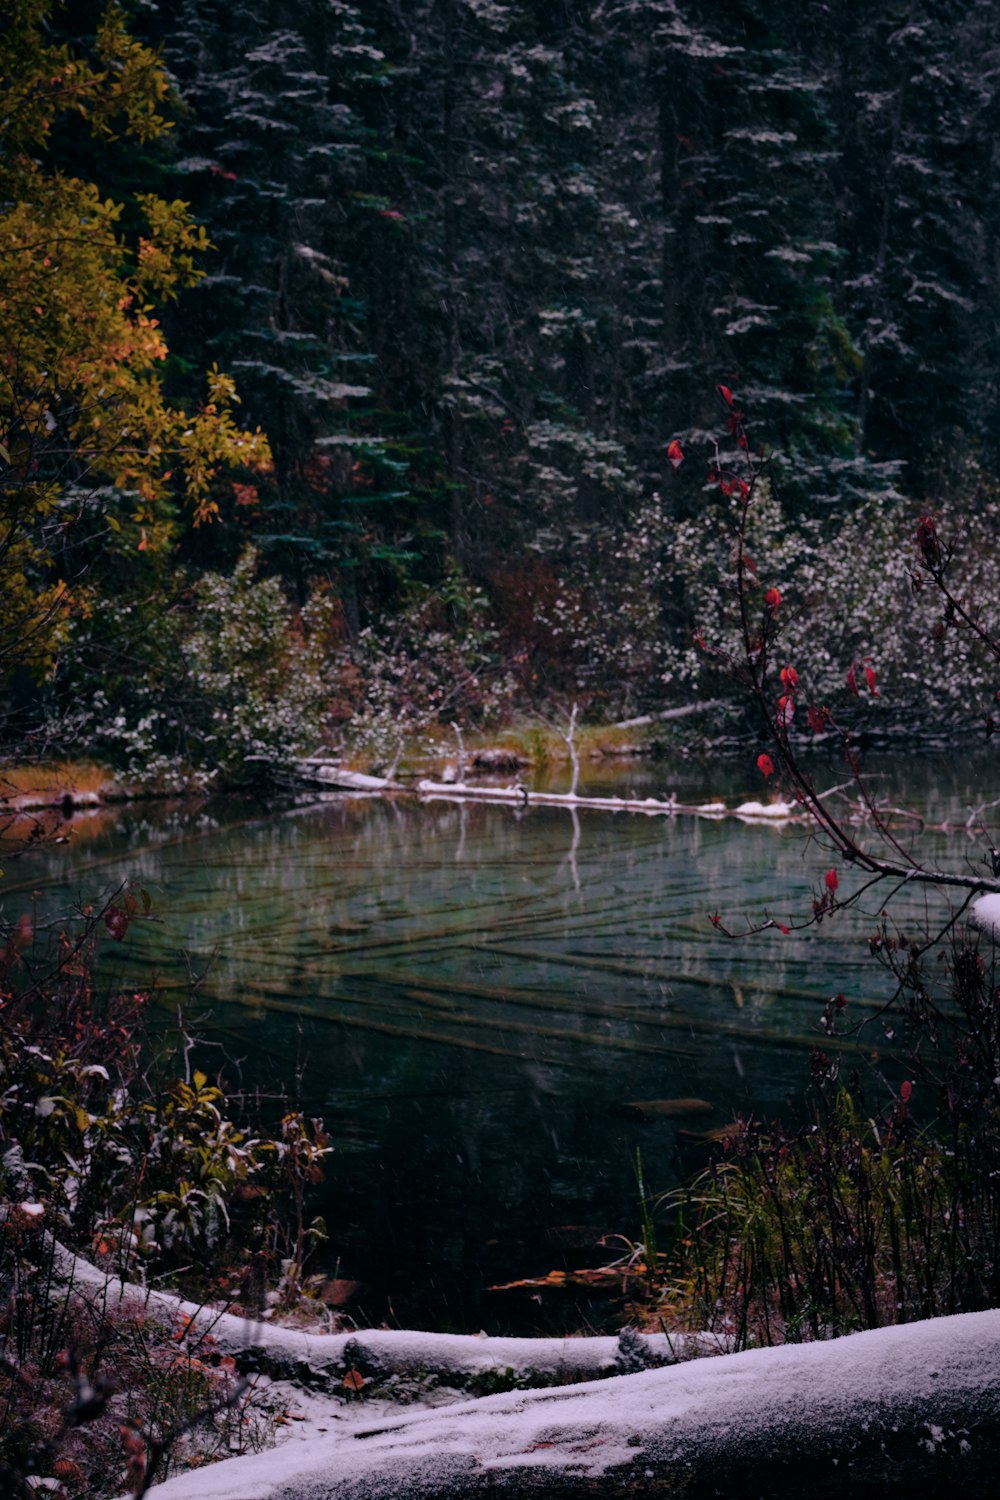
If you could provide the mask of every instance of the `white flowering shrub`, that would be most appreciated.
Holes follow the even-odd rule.
[[[337,680],[342,699],[343,735],[349,750],[366,756],[376,768],[385,769],[393,765],[403,746],[449,720],[485,727],[501,718],[513,700],[517,685],[498,657],[498,637],[484,592],[451,574],[442,588],[425,594],[398,615],[362,630],[357,639],[341,648],[336,661]]]
[[[776,654],[797,669],[807,696],[831,704],[845,699],[850,665],[870,661],[877,672],[881,710],[891,715],[916,713],[932,723],[974,714],[992,698],[996,685],[990,660],[962,630],[943,626],[941,598],[920,580],[915,542],[917,511],[911,506],[873,498],[849,513],[789,523],[765,485],[758,492],[749,515],[748,543],[758,570],[760,592],[775,587],[782,598]],[[699,517],[678,525],[674,546],[675,575],[682,583],[695,637],[700,635],[706,646],[739,655],[736,594],[729,545],[729,517],[714,503]],[[970,514],[954,510],[939,517],[941,535],[957,540],[951,583],[995,628],[1000,612],[1000,507],[994,499]],[[673,669],[676,679],[693,684],[704,670],[705,656],[694,637],[677,643]]]
[[[988,654],[979,650],[967,630],[943,623],[941,597],[920,580],[915,536],[919,511],[912,503],[879,496],[822,516],[788,518],[767,483],[759,485],[749,515],[748,544],[759,575],[759,600],[767,588],[777,588],[782,597],[776,651],[797,669],[807,695],[833,705],[846,697],[849,666],[872,659],[882,695],[871,708],[896,719],[917,714],[928,723],[973,716],[990,705],[997,687]],[[575,672],[577,686],[594,688],[623,709],[735,691],[725,658],[741,655],[729,504],[713,486],[699,515],[677,520],[656,493],[639,503],[622,534],[602,536],[600,546],[565,577],[538,613]],[[1000,621],[1000,502],[985,496],[972,509],[954,500],[936,510],[939,535],[956,550],[950,574],[953,587],[994,631]]]
[[[238,771],[240,764],[280,765],[314,747],[320,733],[329,693],[325,666],[336,630],[333,601],[316,593],[298,618],[293,614],[277,577],[257,578],[257,554],[248,548],[229,577],[209,573],[197,585],[192,629],[181,639],[181,651],[187,679],[202,710],[201,758],[224,770]]]
[[[175,597],[110,600],[98,618],[79,621],[60,665],[62,713],[50,723],[50,736],[64,749],[77,743],[106,756],[127,775],[165,788],[223,775],[228,780],[244,781],[313,749],[322,733],[330,696],[328,669],[338,631],[336,601],[318,590],[301,612],[292,609],[277,578],[258,576],[258,554],[247,548],[230,575],[207,574]]]

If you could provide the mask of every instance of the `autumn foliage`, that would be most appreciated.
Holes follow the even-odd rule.
[[[132,551],[166,547],[183,508],[196,526],[217,513],[216,475],[234,467],[260,469],[270,458],[263,432],[241,430],[232,413],[238,398],[230,378],[214,367],[208,374],[206,398],[194,409],[184,409],[169,398],[162,373],[168,352],[156,307],[198,279],[207,237],[180,201],[141,191],[127,200],[109,198],[97,184],[62,171],[53,143],[57,131],[87,131],[109,152],[117,136],[149,144],[166,130],[167,79],[154,54],[128,35],[120,12],[111,6],[102,18],[91,51],[50,41],[51,0],[18,0],[0,35],[4,145],[0,167],[0,468],[0,667],[19,660],[44,668],[61,636],[68,611],[89,608],[94,583],[82,579],[88,539],[103,534],[107,545]]]

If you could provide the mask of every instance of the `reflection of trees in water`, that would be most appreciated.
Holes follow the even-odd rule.
[[[714,932],[708,917],[723,910],[730,926],[770,910],[781,921],[809,884],[811,848],[804,830],[580,812],[575,808],[519,810],[466,803],[434,805],[350,798],[281,814],[214,824],[167,822],[153,844],[134,820],[115,851],[85,861],[72,876],[76,891],[100,878],[116,884],[128,870],[154,894],[157,923],[137,928],[131,952],[120,954],[119,970],[138,976],[152,965],[165,987],[183,988],[192,973],[199,977],[198,1003],[226,1007],[227,1024],[236,1025],[240,1010],[290,1026],[299,1013],[321,1030],[332,1027],[428,1046],[602,1068],[605,1054],[621,1066],[638,1056],[697,1055],[723,1038],[751,1037],[777,1045],[808,1045],[833,976],[855,1004],[871,982],[857,940],[868,919],[795,938],[771,932],[739,945]],[[43,899],[59,897],[54,879]]]

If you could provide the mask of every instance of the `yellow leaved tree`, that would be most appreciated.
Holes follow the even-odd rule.
[[[120,11],[110,6],[88,46],[56,39],[57,0],[8,0],[0,26],[0,677],[20,663],[42,673],[52,659],[72,609],[92,603],[76,542],[102,534],[117,548],[155,551],[166,547],[184,513],[197,525],[214,516],[213,481],[221,470],[265,468],[271,458],[263,432],[241,430],[232,413],[238,399],[231,379],[215,367],[208,373],[206,398],[194,409],[182,409],[165,392],[162,366],[168,352],[155,308],[198,279],[197,259],[209,246],[204,230],[192,222],[186,204],[145,192],[117,202],[92,183],[62,171],[52,145],[68,127],[88,132],[100,151],[121,135],[149,143],[169,127],[163,113],[168,83],[155,55],[129,35]]]

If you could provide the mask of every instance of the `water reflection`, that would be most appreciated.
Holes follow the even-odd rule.
[[[232,1083],[297,1092],[305,1109],[325,1116],[336,1146],[323,1210],[333,1233],[329,1268],[368,1284],[368,1317],[497,1328],[508,1315],[480,1293],[486,1283],[548,1268],[563,1243],[592,1244],[603,1231],[634,1229],[638,1214],[631,1165],[638,1144],[651,1179],[664,1188],[701,1161],[703,1147],[683,1133],[725,1123],[741,1107],[776,1110],[803,1082],[822,1004],[833,990],[844,990],[856,1014],[871,1013],[884,996],[863,941],[875,911],[788,938],[776,930],[736,944],[714,930],[710,913],[789,921],[830,861],[800,829],[565,810],[346,799],[275,813],[231,805],[193,814],[126,816],[117,832],[43,857],[30,873],[43,912],[94,899],[127,876],[153,893],[157,921],[135,925],[123,949],[109,949],[119,983],[155,983],[166,1020],[181,1006]],[[906,793],[955,823],[982,790],[952,765]],[[692,1096],[708,1101],[712,1115],[692,1121],[666,1115],[644,1121],[622,1111],[625,1102]],[[963,831],[926,835],[933,857],[958,862],[977,851]],[[844,1050],[849,1065],[863,1067],[885,1039],[873,1029]],[[677,790],[684,800],[729,792],[716,773]],[[636,791],[664,793],[662,773]],[[9,911],[20,894],[7,884]]]

